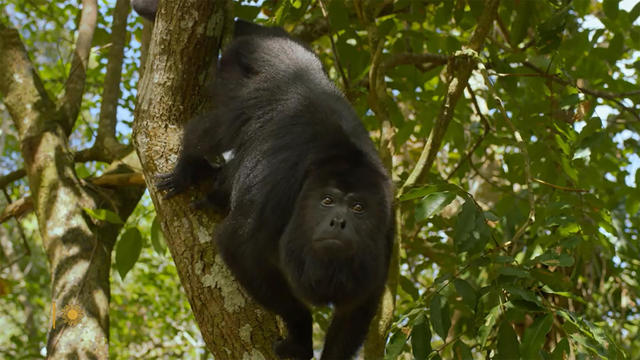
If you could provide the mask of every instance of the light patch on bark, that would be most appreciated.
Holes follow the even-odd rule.
[[[224,305],[225,309],[229,312],[234,312],[245,306],[246,301],[241,289],[226,266],[219,253],[215,258],[211,269],[211,273],[203,275],[202,280],[203,286],[212,287],[219,289],[223,297]]]
[[[94,291],[93,297],[98,309],[100,313],[98,318],[102,319],[108,316],[109,306],[109,300],[103,291]]]
[[[63,236],[68,229],[84,229],[85,225],[82,217],[74,212],[58,211],[52,211],[46,222],[47,236],[51,238],[59,237]],[[67,187],[61,187],[57,189],[55,205],[53,204],[49,207],[56,209],[72,209],[76,206],[75,197]]]
[[[193,28],[195,23],[195,19],[198,15],[195,10],[191,10],[190,12],[192,15],[183,21],[179,23],[180,28],[186,33],[190,31],[192,31]],[[199,34],[199,31],[197,30]]]
[[[261,352],[256,349],[252,349],[251,353],[249,353],[245,352],[243,355],[242,360],[265,360],[265,358],[262,354]]]
[[[239,328],[239,334],[240,338],[243,342],[247,344],[251,344],[251,333],[252,327],[248,324],[246,324]]]
[[[23,83],[23,80],[22,75],[21,77],[19,73],[14,73],[13,78],[16,83],[21,84]]]
[[[201,226],[197,226],[196,230],[199,243],[204,244],[202,243],[207,243],[211,241],[212,237],[206,229],[206,228]]]

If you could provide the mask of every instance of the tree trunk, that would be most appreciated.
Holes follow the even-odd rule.
[[[188,205],[193,192],[166,201],[157,193],[153,180],[155,175],[171,171],[179,149],[182,126],[206,100],[203,93],[218,53],[219,46],[229,17],[230,1],[203,2],[192,0],[162,2],[156,19],[145,72],[140,85],[134,125],[134,144],[141,160],[148,187],[164,231],[165,237],[196,319],[208,348],[216,359],[273,359],[272,343],[279,334],[275,317],[259,308],[242,290],[216,252],[213,240],[214,215],[192,210]]]
[[[133,186],[111,190],[91,185],[79,179],[75,174],[73,157],[67,139],[68,130],[75,120],[66,117],[66,112],[56,112],[56,106],[46,92],[28,57],[17,31],[0,25],[0,93],[18,131],[24,163],[40,233],[50,265],[53,304],[57,310],[54,314],[55,325],[49,332],[47,351],[48,359],[108,359],[109,309],[109,277],[113,245],[122,226],[92,219],[83,209],[109,209],[126,219],[133,210],[144,190],[141,186]],[[73,306],[84,315],[77,324],[64,323],[59,316],[66,305]]]

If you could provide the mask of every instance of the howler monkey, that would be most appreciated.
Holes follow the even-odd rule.
[[[184,131],[181,151],[173,171],[160,177],[156,185],[170,197],[203,180],[216,184],[204,201],[229,212],[216,228],[215,241],[224,260],[238,281],[257,302],[283,319],[288,329],[288,337],[276,343],[273,349],[280,358],[308,359],[312,357],[312,317],[308,305],[334,305],[334,314],[326,336],[322,360],[348,359],[354,355],[363,342],[384,288],[393,240],[392,185],[366,130],[350,105],[327,77],[319,60],[307,47],[293,39],[281,28],[268,28],[237,20],[234,39],[221,56],[212,96],[213,110],[190,120]],[[211,164],[211,160],[230,150],[234,156],[221,166]],[[134,8],[141,2],[149,5],[149,0],[133,0]]]

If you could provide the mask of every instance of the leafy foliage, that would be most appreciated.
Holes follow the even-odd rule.
[[[640,357],[640,238],[640,170],[640,92],[637,85],[640,68],[640,4],[625,0],[579,0],[501,1],[495,21],[477,57],[481,64],[473,73],[442,140],[437,160],[420,182],[403,187],[415,168],[448,93],[448,62],[471,38],[486,1],[476,0],[365,2],[285,0],[233,3],[236,16],[283,27],[309,42],[319,55],[331,78],[341,87],[388,158],[398,193],[399,237],[400,247],[395,317],[387,340],[386,359],[579,358],[635,359]],[[113,280],[111,312],[112,353],[127,357],[199,356],[202,344],[180,288],[174,265],[167,256],[148,196],[141,202],[132,219],[122,219],[127,227],[116,246],[115,265],[121,276]],[[59,94],[70,65],[69,56],[78,13],[75,3],[9,0],[0,20],[18,28],[47,90]],[[34,332],[35,342],[16,326],[29,315],[16,310],[29,298],[36,330],[46,328],[49,292],[43,253],[34,251],[10,267],[0,266],[0,281],[12,284],[10,293],[0,298],[2,325],[12,329],[0,336],[0,348],[10,349],[9,356],[33,357],[44,344],[44,331]],[[79,149],[92,141],[97,125],[96,114],[106,65],[112,1],[100,2],[99,26],[95,38],[82,114],[71,141]],[[123,76],[118,137],[127,138],[135,101],[141,25],[132,15]],[[21,167],[20,146],[5,110],[1,106],[0,176]],[[0,238],[4,250],[0,259],[10,264],[22,242],[14,220],[4,223]],[[32,249],[37,246],[37,228],[32,217],[21,220]],[[91,162],[78,167],[81,178],[103,171],[103,163]],[[13,200],[29,193],[23,180],[6,188]],[[101,221],[116,221],[111,213],[87,210],[88,216]],[[313,317],[326,330],[327,312],[321,309]],[[369,74],[383,68],[382,84]],[[154,348],[153,338],[166,347],[164,352]]]

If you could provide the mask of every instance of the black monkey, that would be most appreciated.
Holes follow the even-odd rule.
[[[207,195],[206,201],[229,212],[216,229],[215,241],[222,256],[236,278],[252,297],[264,307],[282,317],[288,328],[288,337],[275,344],[275,353],[282,358],[308,359],[312,357],[312,318],[307,304],[334,306],[333,319],[327,332],[322,360],[347,359],[353,356],[361,345],[374,315],[385,284],[393,240],[392,185],[366,130],[352,108],[327,77],[318,58],[308,49],[279,28],[267,28],[237,20],[234,39],[219,60],[217,78],[213,86],[213,110],[191,120],[184,130],[182,149],[173,172],[160,176],[157,185],[171,197],[203,181],[213,181],[215,187]],[[212,166],[212,161],[230,150],[234,156],[221,166]]]

